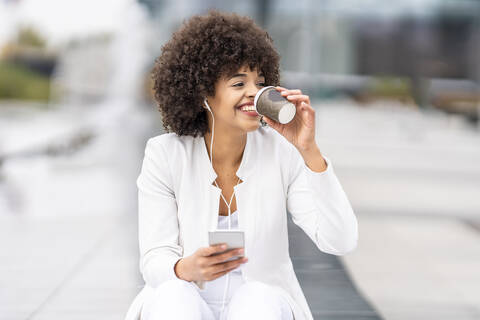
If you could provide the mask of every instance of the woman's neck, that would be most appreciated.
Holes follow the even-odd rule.
[[[216,126],[213,144],[213,163],[215,167],[230,168],[237,168],[240,164],[246,144],[247,134],[239,135],[233,135],[232,133],[222,132]],[[204,140],[210,160],[211,158],[210,150],[212,133],[208,131],[204,136]]]

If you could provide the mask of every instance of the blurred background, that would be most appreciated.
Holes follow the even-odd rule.
[[[311,97],[316,113],[317,144],[330,160],[359,220],[359,246],[354,252],[338,258],[354,286],[382,319],[480,319],[480,2],[475,0],[401,0],[397,1],[311,0],[215,1],[95,0],[0,0],[0,319],[118,319],[124,317],[130,303],[144,285],[138,270],[137,195],[136,183],[147,138],[163,133],[161,118],[152,99],[150,72],[162,46],[185,19],[213,8],[249,16],[270,33],[281,56],[282,87],[301,89]],[[321,319],[374,319],[354,312],[348,316],[317,317]],[[317,302],[306,296],[311,307]]]

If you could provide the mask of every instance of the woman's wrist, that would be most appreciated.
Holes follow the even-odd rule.
[[[176,263],[174,267],[174,271],[176,275],[179,279],[183,279],[182,275],[181,274],[181,266],[183,259],[182,257],[181,259],[179,259]]]
[[[184,258],[180,258],[176,263],[174,267],[174,271],[176,275],[178,278],[184,280],[189,281],[191,280],[188,280],[184,273],[184,264],[185,260]]]

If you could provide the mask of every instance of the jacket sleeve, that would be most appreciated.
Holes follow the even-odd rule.
[[[165,281],[177,278],[174,269],[175,264],[183,255],[183,249],[178,243],[179,228],[178,224],[176,199],[172,188],[172,177],[167,159],[162,145],[149,139],[146,144],[145,153],[140,174],[136,181],[138,189],[138,223],[140,258],[139,267],[145,283],[154,288]]]
[[[327,169],[322,172],[314,172],[306,165],[303,158],[296,148],[291,145],[290,175],[287,193],[287,209],[292,216],[293,222],[301,228],[311,239],[321,251],[335,255],[343,255],[352,251],[356,248],[358,239],[358,225],[357,220],[349,201],[334,172],[331,161],[327,157],[323,156],[327,164]]]

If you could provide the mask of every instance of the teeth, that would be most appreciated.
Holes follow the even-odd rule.
[[[244,106],[240,108],[242,109],[240,110],[245,111],[255,111],[255,107],[253,106]]]

